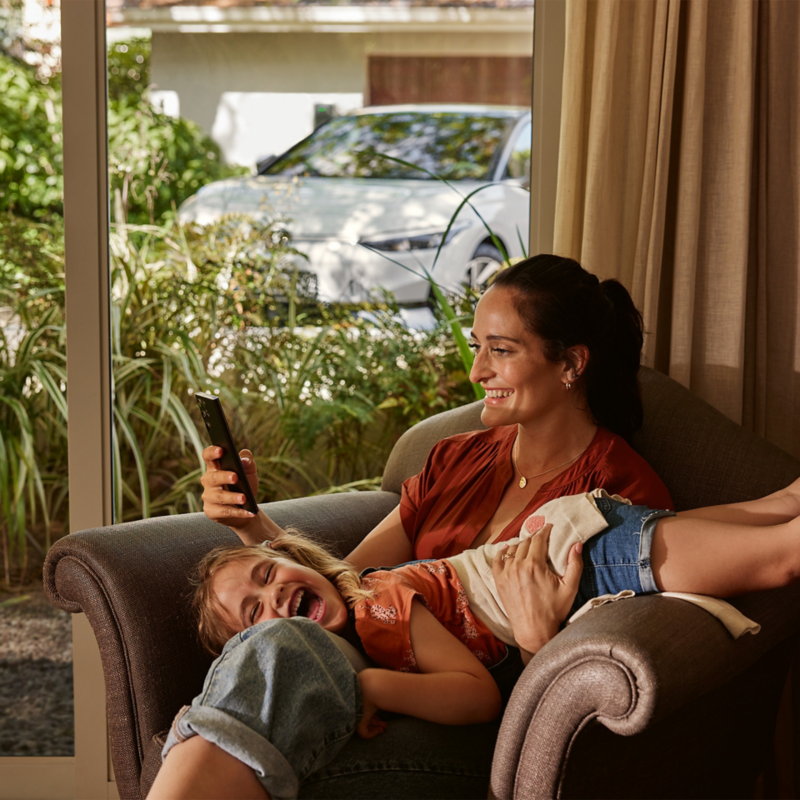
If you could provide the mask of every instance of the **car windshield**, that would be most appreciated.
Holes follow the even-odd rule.
[[[262,174],[294,176],[386,179],[405,179],[488,180],[495,154],[515,120],[514,116],[485,113],[472,114],[452,112],[408,112],[404,111],[341,117],[328,122],[266,168]]]

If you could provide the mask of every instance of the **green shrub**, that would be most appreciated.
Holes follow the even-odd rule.
[[[206,183],[226,177],[246,173],[246,168],[228,166],[223,163],[219,148],[196,124],[188,120],[172,118],[153,110],[148,102],[146,89],[149,72],[149,43],[145,39],[115,44],[110,51],[108,130],[109,142],[109,174],[112,192],[120,190],[128,220],[137,223],[151,223],[171,218],[174,209]],[[34,70],[22,62],[0,52],[0,211],[11,211],[19,216],[40,219],[63,212],[63,182],[60,75],[56,75],[47,83],[38,80]]]
[[[151,44],[149,39],[136,37],[130,39],[113,43],[109,46],[107,56],[108,78],[108,94],[110,102],[117,102],[129,97],[142,98],[150,85]]]
[[[200,458],[206,437],[192,394],[199,388],[220,393],[239,442],[258,454],[261,502],[347,488],[376,488],[390,448],[402,432],[420,419],[473,398],[452,332],[444,319],[435,331],[411,332],[398,321],[397,309],[385,300],[372,304],[365,315],[343,307],[327,307],[296,296],[292,266],[295,255],[283,231],[273,225],[230,216],[207,228],[115,225],[111,233],[115,496],[117,520],[200,509]],[[0,305],[19,320],[20,342],[11,342],[0,324],[0,522],[6,581],[25,567],[29,544],[44,552],[54,531],[64,530],[67,520],[67,464],[63,256],[59,223],[39,223],[5,214],[0,221]]]
[[[0,53],[0,211],[11,211],[20,216],[35,218],[62,213],[63,179],[61,127],[61,99],[58,79],[46,85],[36,79],[34,70],[23,63]]]
[[[175,119],[153,110],[146,100],[126,94],[120,100],[110,102],[108,113],[109,155],[109,173],[112,193],[120,191],[127,220],[134,223],[151,223],[168,220],[180,204],[207,183],[234,175],[248,173],[246,168],[228,166],[223,163],[219,148],[196,123],[181,118]]]

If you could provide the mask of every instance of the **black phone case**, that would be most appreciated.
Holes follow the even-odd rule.
[[[240,477],[237,486],[228,486],[228,491],[243,493],[247,501],[242,507],[256,515],[259,510],[248,481],[219,398],[213,395],[197,392],[195,396],[211,440],[212,444],[223,449],[223,454],[219,461],[221,469],[234,472]]]

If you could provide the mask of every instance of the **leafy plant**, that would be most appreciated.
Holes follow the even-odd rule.
[[[63,180],[60,93],[57,80],[50,84],[45,84],[38,80],[33,69],[24,63],[0,53],[0,211],[11,211],[20,216],[38,218],[62,212]]]
[[[37,290],[15,303],[13,316],[5,311],[5,319],[0,327],[0,536],[2,540],[5,583],[9,586],[11,579],[11,563],[17,562],[25,573],[29,542],[41,552],[50,546],[51,521],[65,506],[67,496],[66,473],[66,431],[67,409],[64,391],[66,383],[66,366],[64,352],[63,304],[41,303],[44,290]],[[42,545],[34,535],[34,531],[41,533]],[[3,296],[8,297],[9,287],[3,287]]]
[[[177,206],[208,182],[248,172],[245,168],[228,166],[223,163],[219,148],[195,123],[185,119],[170,117],[151,108],[147,99],[124,93],[119,100],[110,102],[108,112],[109,156],[109,173],[112,193],[120,191],[127,221],[138,223],[153,223],[171,218]]]
[[[141,99],[149,88],[150,80],[151,44],[149,38],[133,37],[124,41],[120,41],[110,44],[107,55],[108,81],[108,91],[109,101],[115,103],[128,98]]]

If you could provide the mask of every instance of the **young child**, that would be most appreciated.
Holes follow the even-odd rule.
[[[358,674],[365,710],[357,732],[367,739],[386,727],[375,714],[380,708],[446,724],[466,724],[489,721],[501,711],[499,690],[487,669],[505,654],[504,642],[513,643],[510,623],[494,588],[494,579],[502,570],[515,569],[545,547],[554,570],[560,574],[575,567],[582,554],[584,568],[574,608],[599,595],[629,590],[636,594],[686,592],[722,597],[786,585],[800,578],[800,517],[773,525],[791,507],[796,515],[800,506],[793,487],[757,501],[677,513],[634,506],[600,491],[550,501],[525,522],[523,536],[502,545],[486,545],[449,559],[414,563],[390,570],[373,571],[360,578],[354,569],[309,541],[293,535],[282,536],[263,546],[240,546],[213,550],[201,563],[195,600],[202,641],[215,654],[229,638],[253,625],[275,618],[307,617],[327,630],[358,641],[379,668],[367,668]]]

